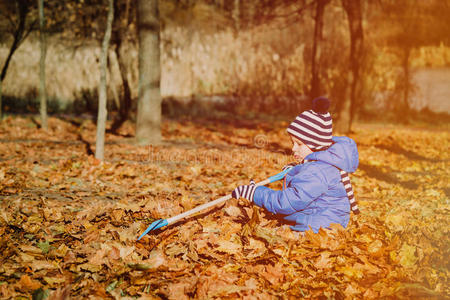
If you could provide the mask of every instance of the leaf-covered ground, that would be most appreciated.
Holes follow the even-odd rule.
[[[0,126],[0,298],[64,299],[68,294],[75,299],[92,297],[96,298],[201,299],[231,299],[368,298],[408,298],[438,299],[450,297],[449,278],[449,193],[450,162],[448,129],[411,128],[375,125],[357,125],[352,136],[357,142],[360,153],[360,166],[352,179],[362,214],[352,217],[347,230],[336,226],[329,230],[298,236],[272,216],[242,200],[235,200],[147,236],[137,243],[137,238],[154,219],[170,217],[231,192],[236,185],[247,183],[249,179],[262,180],[278,172],[285,163],[290,162],[289,140],[285,132],[287,122],[264,122],[209,120],[165,120],[163,124],[164,145],[152,147],[135,146],[130,142],[135,130],[127,123],[117,135],[108,134],[104,164],[90,156],[95,146],[95,124],[89,121],[50,119],[47,133],[38,128],[31,118],[8,117]],[[271,188],[281,188],[277,182]]]

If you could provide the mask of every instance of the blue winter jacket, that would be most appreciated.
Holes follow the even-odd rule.
[[[286,174],[283,190],[278,191],[262,186],[256,188],[253,201],[257,205],[265,208],[272,213],[282,215],[285,220],[297,223],[290,228],[299,231],[305,231],[311,228],[316,234],[320,227],[326,228],[332,223],[340,223],[344,228],[348,225],[350,213],[350,204],[345,190],[341,180],[340,170],[352,173],[358,168],[359,158],[356,143],[348,137],[333,137],[333,145],[326,150],[312,153],[304,159],[311,161],[295,166]]]

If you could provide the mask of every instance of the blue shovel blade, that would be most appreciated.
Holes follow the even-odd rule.
[[[165,219],[161,219],[154,221],[144,232],[138,239],[139,240],[143,237],[149,232],[153,230],[155,230],[168,225],[168,221]]]

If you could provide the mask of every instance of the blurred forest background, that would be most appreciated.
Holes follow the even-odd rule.
[[[450,108],[450,1],[378,0],[347,1],[327,0],[308,1],[276,0],[272,1],[212,0],[160,0],[159,4],[160,16],[160,33],[161,93],[163,100],[163,114],[169,116],[202,114],[217,111],[253,117],[257,115],[286,116],[290,118],[306,108],[311,98],[327,94],[333,101],[332,109],[337,120],[344,118],[346,123],[356,120],[390,119],[408,122],[426,117],[435,122],[447,121]],[[106,31],[108,6],[107,1],[86,0],[64,1],[45,1],[44,10],[46,21],[44,28],[47,37],[46,76],[46,91],[49,113],[97,114],[101,43]],[[0,58],[3,111],[7,113],[35,113],[39,111],[39,80],[40,52],[38,2],[25,0],[8,1],[2,0],[0,6]],[[136,2],[132,0],[116,0],[110,46],[108,53],[107,88],[109,117],[113,119],[135,119],[137,106],[139,74],[138,61],[139,53]],[[350,129],[344,126],[342,132]]]
[[[448,149],[450,117],[450,0],[29,0],[0,0],[0,281],[0,299],[64,299],[68,298],[150,299],[449,299],[450,155]],[[333,134],[346,134],[358,144],[359,166],[351,179],[361,214],[353,216],[346,230],[339,226],[298,237],[274,216],[243,201],[234,200],[135,241],[154,220],[171,217],[229,193],[238,185],[247,184],[250,177],[258,181],[278,173],[291,160],[291,141],[285,130],[294,116],[307,109],[312,98],[325,94],[332,99]],[[280,181],[273,188],[282,189]]]

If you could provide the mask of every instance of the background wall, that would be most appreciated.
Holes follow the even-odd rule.
[[[314,11],[304,13],[293,22],[273,20],[252,26],[237,28],[224,13],[213,6],[200,1],[195,5],[181,9],[168,0],[161,3],[161,12],[163,24],[161,34],[161,58],[162,66],[161,91],[164,98],[189,99],[215,95],[230,99],[242,106],[242,110],[274,110],[286,111],[295,110],[310,88],[313,23]],[[88,102],[95,102],[99,77],[100,40],[89,38],[81,40],[64,39],[65,32],[50,36],[47,60],[47,86],[48,96],[64,109],[72,104],[89,106]],[[397,50],[383,41],[386,28],[377,25],[385,23],[382,14],[365,7],[365,58],[362,84],[359,90],[362,106],[374,107],[388,107],[400,98],[402,70]],[[450,65],[450,47],[441,46],[424,46],[413,49],[411,57],[413,93],[410,98],[410,105],[417,110],[426,107],[433,111],[449,113]],[[338,100],[344,97],[343,90],[344,80],[348,70],[349,40],[346,16],[338,1],[332,1],[325,13],[321,63],[324,70],[320,77],[329,96]],[[33,101],[37,98],[39,66],[39,45],[37,36],[33,33],[20,47],[14,55],[3,85],[3,93],[6,98]],[[137,98],[138,67],[137,62],[138,55],[134,29],[131,25],[128,30],[130,38],[121,49],[122,55],[126,59],[127,75],[133,99]],[[121,93],[121,79],[116,55],[112,48],[110,54],[108,79],[109,83],[108,100],[111,107],[118,103]],[[3,38],[0,44],[0,64],[5,60],[11,41]]]

